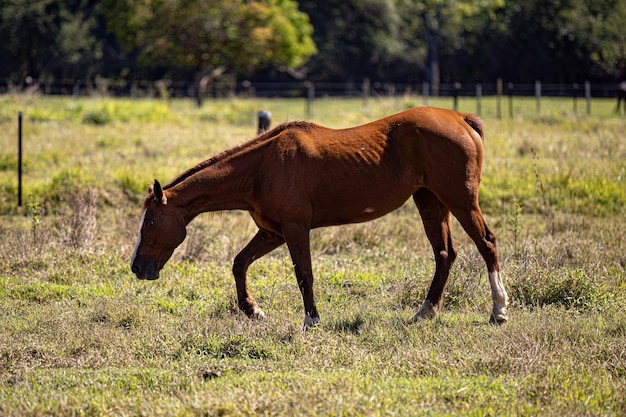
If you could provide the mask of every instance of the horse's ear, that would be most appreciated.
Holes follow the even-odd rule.
[[[155,198],[163,204],[167,204],[167,198],[164,196],[162,188],[159,182],[155,178],[154,185],[149,185],[149,191],[154,192]]]

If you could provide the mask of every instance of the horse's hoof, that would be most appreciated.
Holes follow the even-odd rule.
[[[267,317],[265,313],[259,308],[258,308],[253,311],[253,313],[248,317],[253,320],[260,320],[262,321],[267,319]]]
[[[310,329],[314,327],[320,322],[320,318],[318,317],[312,317],[308,315],[305,316],[304,325],[304,329],[305,331]]]
[[[490,317],[490,324],[499,326],[505,324],[508,320],[508,316],[505,314],[499,313],[501,314],[495,315],[492,313]]]
[[[420,308],[410,321],[412,323],[417,322],[421,320],[428,319],[433,319],[437,315],[437,311],[430,301],[425,300]]]

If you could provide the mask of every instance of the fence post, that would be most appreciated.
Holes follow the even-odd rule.
[[[312,107],[315,95],[315,90],[314,85],[311,81],[306,81],[305,84],[306,89],[307,87],[307,92],[306,113],[306,118],[309,119],[312,117]]]
[[[498,77],[496,84],[497,97],[496,98],[496,104],[497,108],[496,109],[497,119],[501,119],[502,118],[501,111],[501,99],[503,90],[503,86],[502,79]]]
[[[248,98],[253,97],[252,90],[252,83],[248,80],[244,80],[241,84],[244,90],[243,90],[246,97]]]
[[[257,113],[258,119],[258,127],[257,134],[261,134],[261,133],[270,129],[271,121],[271,112],[262,110]]]
[[[509,118],[513,119],[513,93],[514,85],[511,81],[507,84],[508,92],[508,96],[509,114]]]
[[[573,103],[573,110],[574,114],[577,114],[577,101],[578,89],[578,85],[577,83],[573,83],[572,87]]]
[[[422,85],[422,91],[423,105],[426,106],[428,105],[429,85],[427,82],[426,82],[423,82]]]
[[[476,89],[477,109],[477,115],[479,116],[481,115],[481,111],[482,91],[482,86],[479,82],[477,85],[476,83]]]
[[[540,109],[541,91],[541,82],[538,80],[536,80],[535,83],[535,88],[536,108],[536,112],[539,113],[540,113]]]
[[[585,89],[586,104],[586,110],[588,115],[591,115],[591,89],[590,82],[586,80],[584,85]]]
[[[22,119],[23,119],[21,110],[18,113],[18,207],[22,207]]]
[[[459,82],[455,82],[454,84],[453,101],[453,107],[455,111],[458,111],[458,98],[459,92],[461,88],[461,84]]]
[[[363,107],[367,107],[368,102],[370,95],[370,79],[366,77],[363,81],[363,88],[362,86],[363,92]]]

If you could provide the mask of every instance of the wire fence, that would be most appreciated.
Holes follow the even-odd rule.
[[[304,104],[304,117],[310,120],[316,100],[349,98],[362,100],[365,107],[370,100],[391,99],[400,106],[431,105],[500,118],[509,118],[522,114],[538,114],[553,111],[548,107],[557,103],[558,112],[563,113],[566,106],[572,114],[591,114],[591,100],[603,102],[604,114],[614,114],[620,105],[614,106],[615,97],[623,97],[625,92],[616,85],[606,84],[593,84],[589,82],[566,84],[544,84],[538,81],[531,84],[504,83],[501,79],[492,84],[468,83],[440,84],[437,94],[433,95],[427,83],[417,84],[380,83],[365,80],[361,83],[257,82],[244,81],[236,83],[214,83],[205,93],[205,98],[272,98],[289,99],[290,105]],[[31,80],[20,86],[0,81],[0,94],[30,94],[67,95],[77,97],[123,97],[168,99],[181,98],[196,98],[193,86],[188,83],[166,81],[139,81],[132,83],[100,79],[91,84],[76,82],[57,82],[41,83]],[[22,113],[19,111],[18,122],[18,206],[22,206]],[[265,130],[271,126],[271,112],[266,109],[258,112],[258,132]],[[626,99],[619,114],[626,113]]]
[[[530,83],[512,83],[497,79],[492,83],[441,83],[435,92],[427,83],[392,83],[371,81],[366,79],[361,82],[321,82],[315,83],[307,81],[280,82],[222,81],[211,83],[203,94],[207,98],[230,97],[234,96],[295,98],[312,97],[387,97],[399,95],[417,95],[450,97],[455,96],[467,97],[480,95],[489,96],[496,95],[535,96],[539,90],[541,96],[556,97],[580,97],[586,94],[594,98],[605,97],[615,97],[618,90],[618,84],[581,82],[577,83],[544,83],[537,81]],[[193,83],[185,81],[160,80],[152,81],[144,80],[134,81],[98,78],[92,81],[82,81],[65,80],[55,81],[35,80],[27,77],[22,83],[13,83],[7,80],[0,80],[0,94],[28,92],[36,92],[53,95],[102,95],[128,97],[195,97],[195,87]]]
[[[201,94],[201,99],[233,98],[295,98],[304,99],[306,103],[306,117],[310,116],[315,100],[327,98],[361,98],[365,102],[370,99],[383,98],[410,98],[418,105],[441,105],[443,99],[451,100],[444,105],[453,109],[466,111],[468,100],[475,101],[473,112],[480,115],[484,107],[489,106],[489,112],[498,118],[513,117],[515,111],[514,98],[523,98],[526,103],[534,98],[535,113],[539,113],[545,98],[570,98],[572,103],[570,107],[574,113],[591,113],[591,99],[614,99],[626,94],[617,84],[583,82],[577,83],[543,83],[539,80],[532,83],[511,83],[499,79],[492,83],[441,83],[434,91],[428,83],[392,83],[371,81],[366,79],[361,82],[343,82],[339,83],[302,81],[284,82],[220,81],[212,83]],[[22,84],[16,84],[0,79],[0,94],[12,93],[58,95],[69,95],[77,97],[98,96],[144,98],[188,98],[199,99],[194,83],[166,79],[154,81],[133,81],[99,78],[89,82],[68,80],[56,81],[40,81],[27,78]],[[528,103],[523,110],[528,112]],[[461,100],[466,105],[460,106]],[[483,107],[483,97],[486,103]]]

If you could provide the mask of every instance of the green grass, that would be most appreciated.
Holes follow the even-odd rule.
[[[416,209],[409,203],[394,213],[374,222],[312,231],[312,246],[316,295],[322,321],[313,331],[302,332],[302,304],[286,249],[281,248],[253,264],[249,283],[269,320],[253,323],[237,310],[231,268],[232,258],[256,232],[248,214],[240,212],[201,215],[189,225],[187,239],[164,269],[158,282],[137,281],[127,266],[136,236],[141,200],[154,176],[166,183],[185,168],[255,135],[255,114],[260,108],[273,111],[273,123],[306,118],[303,100],[221,100],[197,109],[191,101],[122,100],[0,96],[0,390],[0,416],[80,415],[227,416],[280,415],[471,415],[594,415],[617,416],[626,414],[626,227],[626,143],[623,136],[626,120],[611,113],[612,101],[594,100],[591,116],[571,113],[571,100],[546,100],[537,116],[532,99],[516,101],[515,119],[495,119],[495,98],[486,98],[482,108],[486,124],[485,161],[480,203],[498,239],[503,277],[511,299],[510,322],[501,328],[487,325],[491,302],[483,260],[455,221],[452,226],[459,253],[449,281],[442,313],[432,321],[408,323],[425,296],[435,267]],[[315,101],[312,120],[336,128],[362,123],[422,102],[411,98],[371,100],[326,99]],[[24,111],[25,169],[25,207],[16,208],[15,153],[16,134],[15,113]],[[476,111],[473,100],[461,99],[462,111]],[[450,107],[451,99],[430,100],[430,104]]]

